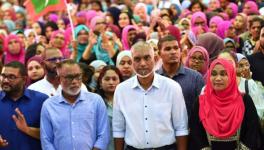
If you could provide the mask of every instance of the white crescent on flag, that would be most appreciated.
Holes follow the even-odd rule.
[[[48,5],[49,1],[50,0],[45,0],[45,7]]]

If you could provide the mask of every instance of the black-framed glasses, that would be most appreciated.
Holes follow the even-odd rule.
[[[22,78],[22,76],[16,76],[11,74],[9,75],[4,74],[0,74],[0,76],[2,80],[7,79],[10,81],[14,81],[19,78]]]
[[[71,82],[75,79],[79,81],[82,80],[82,75],[83,77],[82,73],[77,73],[79,74],[71,74],[64,76],[61,75],[60,77],[64,78],[67,82]]]
[[[51,58],[45,60],[47,61],[52,62],[60,62],[64,60],[64,58],[62,57],[55,57]]]

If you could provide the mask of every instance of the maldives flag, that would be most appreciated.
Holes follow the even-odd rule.
[[[66,9],[66,5],[65,0],[27,0],[24,4],[24,5],[26,8],[28,13],[34,21],[38,20],[39,17],[42,16],[51,11],[57,11]]]

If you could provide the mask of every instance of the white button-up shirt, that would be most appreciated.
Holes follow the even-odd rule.
[[[49,96],[49,97],[57,95],[61,93],[62,89],[61,85],[60,84],[56,90],[55,87],[47,80],[46,75],[44,78],[30,85],[28,88],[29,89],[43,93]],[[81,90],[86,92],[88,91],[85,85],[83,83],[81,86]]]
[[[181,88],[179,84],[173,80],[162,76],[155,73],[154,79],[152,84],[148,90],[144,90],[140,85],[138,81],[137,76],[135,76],[125,81],[117,86],[114,97],[113,114],[113,134],[114,138],[125,138],[125,142],[129,145],[139,149],[148,148],[154,148],[172,144],[176,141],[175,136],[181,136],[188,135],[188,120],[186,108],[184,99]]]

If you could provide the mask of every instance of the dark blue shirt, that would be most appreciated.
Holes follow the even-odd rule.
[[[180,85],[182,89],[183,95],[185,100],[187,112],[188,112],[188,118],[190,118],[191,112],[194,102],[198,97],[200,95],[201,89],[202,89],[204,85],[204,81],[202,75],[196,71],[193,70],[185,67],[182,65],[181,65],[178,71],[172,78],[173,80],[178,82]],[[156,71],[158,73],[164,76],[168,77],[168,76],[165,72],[162,67]]]
[[[8,144],[8,146],[3,148],[0,148],[2,150],[41,150],[41,147],[40,140],[34,139],[35,138],[29,136],[22,132],[17,128],[15,123],[13,119],[12,120],[12,115],[16,114],[14,109],[18,108],[23,114],[25,118],[28,125],[28,126],[33,127],[39,128],[40,126],[40,114],[43,102],[48,98],[48,96],[39,92],[33,91],[25,88],[24,95],[21,97],[16,101],[13,100],[4,93],[6,92],[1,91],[0,94],[0,134],[3,138],[7,140]]]

